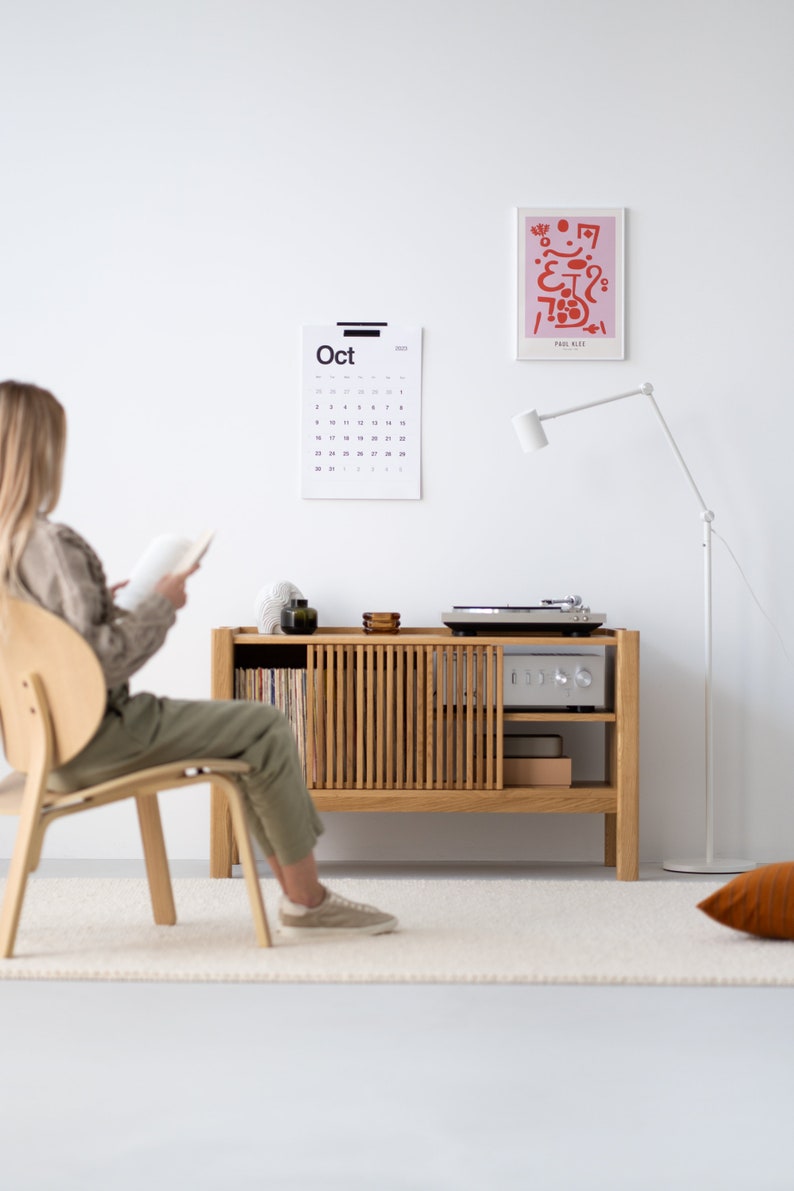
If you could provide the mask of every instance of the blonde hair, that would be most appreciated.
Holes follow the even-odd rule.
[[[50,513],[58,502],[61,486],[66,437],[66,418],[64,408],[50,392],[31,384],[9,380],[0,383],[0,592],[7,594],[18,578],[19,564],[37,515]]]

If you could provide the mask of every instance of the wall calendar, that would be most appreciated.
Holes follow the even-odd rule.
[[[419,499],[421,494],[421,328],[408,328],[379,323],[342,323],[326,326],[303,327],[302,497],[318,499]]]

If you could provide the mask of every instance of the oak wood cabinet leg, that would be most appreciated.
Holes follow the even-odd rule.
[[[233,864],[236,858],[236,848],[227,798],[220,785],[213,785],[211,792],[210,849],[210,877],[231,878]],[[230,700],[234,698],[234,630],[228,626],[212,630],[211,675],[211,688],[212,698],[218,700]]]
[[[616,715],[621,728],[615,747],[615,755],[617,794],[616,854],[616,877],[620,880],[637,880],[639,876],[639,632],[620,630],[620,644],[616,666]]]
[[[231,815],[225,793],[217,784],[213,784],[211,790],[210,823],[210,877],[215,878],[229,878],[232,874],[233,853],[234,845]]]
[[[617,814],[606,813],[604,816],[604,865],[607,867],[616,867],[617,851]]]

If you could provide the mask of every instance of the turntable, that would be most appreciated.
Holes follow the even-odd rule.
[[[586,636],[606,622],[606,614],[591,612],[590,608],[583,604],[581,597],[577,595],[558,600],[541,600],[539,605],[519,606],[454,606],[451,611],[442,613],[442,621],[457,636],[474,636],[478,635],[557,633],[568,636]]]

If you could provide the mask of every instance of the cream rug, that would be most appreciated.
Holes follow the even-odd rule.
[[[388,936],[307,941],[280,940],[276,930],[277,888],[273,881],[262,882],[276,945],[269,949],[256,948],[243,880],[174,879],[178,923],[174,928],[153,925],[145,880],[133,878],[31,878],[13,960],[0,960],[0,979],[112,980],[121,981],[556,983],[708,985],[794,985],[794,943],[758,940],[718,925],[694,907],[722,882],[530,879],[340,879],[329,882],[343,895],[382,906],[400,917],[401,930]]]

